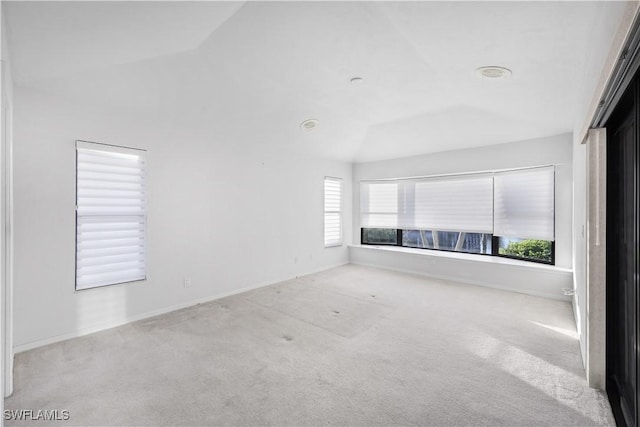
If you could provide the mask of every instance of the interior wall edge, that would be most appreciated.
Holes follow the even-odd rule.
[[[587,166],[586,145],[580,144],[573,144],[573,237],[572,241],[573,245],[573,288],[574,294],[573,298],[574,314],[580,342],[580,348],[583,365],[586,372],[587,362],[587,338],[586,321],[587,317],[586,304],[587,287],[586,289],[586,195],[587,190],[586,181],[586,170]]]
[[[14,85],[11,70],[11,58],[8,43],[4,9],[4,3],[0,7],[0,28],[2,69],[1,74],[1,105],[2,125],[0,129],[2,136],[0,167],[0,228],[1,243],[0,250],[0,271],[2,294],[0,301],[0,325],[2,346],[0,351],[2,359],[0,389],[4,397],[10,396],[13,392],[13,374],[14,356],[13,345],[14,339],[13,304],[13,226],[12,222],[13,214],[13,192],[12,188],[13,176],[13,113]],[[0,410],[4,409],[0,401]]]
[[[587,283],[586,307],[587,315],[586,322],[587,332],[587,360],[586,373],[589,386],[601,390],[605,390],[606,358],[606,211],[606,129],[602,128],[590,131],[587,146],[587,187]]]

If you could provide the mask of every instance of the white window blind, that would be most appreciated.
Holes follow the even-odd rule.
[[[342,245],[342,180],[338,178],[325,177],[324,182],[324,241],[325,247],[330,246]]]
[[[76,289],[80,290],[107,285],[146,279],[145,250],[146,218],[145,175],[145,151],[82,141],[77,141],[76,246]]]
[[[361,182],[360,191],[361,227],[366,228],[398,228],[398,206],[399,186],[398,182]]]
[[[495,178],[494,213],[494,235],[529,239],[554,240],[554,166],[531,169],[496,173]]]
[[[404,200],[398,228],[413,230],[429,230],[452,231],[479,233],[491,233],[493,228],[493,178],[491,174],[471,175],[439,177],[406,181],[404,185]]]

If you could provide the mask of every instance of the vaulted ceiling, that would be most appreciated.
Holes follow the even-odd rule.
[[[274,150],[302,150],[311,154],[348,161],[367,161],[535,138],[573,131],[587,77],[598,74],[605,57],[593,57],[592,40],[604,30],[609,38],[625,12],[624,2],[268,2],[5,2],[12,70],[17,88],[143,119],[170,120],[173,125],[214,131],[227,143],[270,144]],[[500,65],[512,69],[511,78],[493,81],[480,78],[473,70],[485,65]],[[301,130],[299,124],[307,118],[319,119],[319,126],[311,132]],[[349,82],[355,75],[364,79],[358,86]]]

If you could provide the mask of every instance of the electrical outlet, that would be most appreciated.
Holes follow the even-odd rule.
[[[184,278],[183,284],[184,288],[187,288],[191,286],[191,283],[190,278]]]

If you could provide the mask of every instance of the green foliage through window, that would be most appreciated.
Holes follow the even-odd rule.
[[[499,250],[500,254],[522,258],[538,260],[545,262],[552,262],[552,242],[544,240],[530,240],[512,241],[508,242],[505,247],[502,247],[502,241]]]
[[[363,230],[362,243],[369,244],[391,244],[393,245],[397,244],[397,229],[368,228],[367,228]]]

